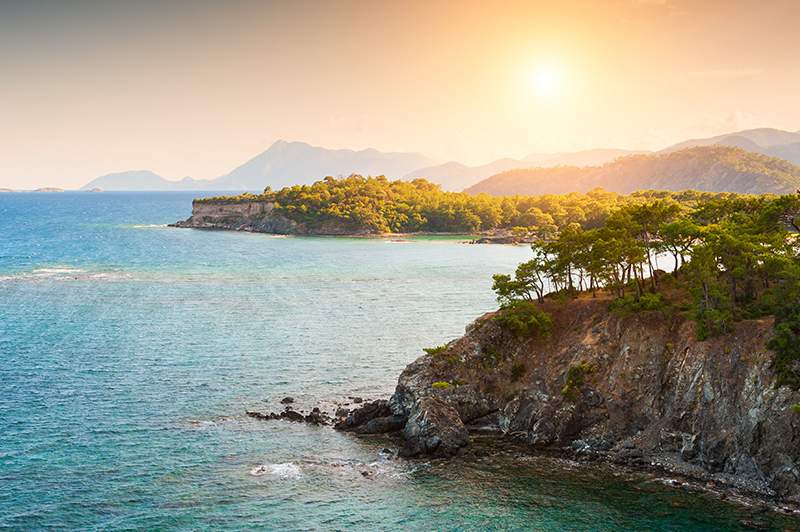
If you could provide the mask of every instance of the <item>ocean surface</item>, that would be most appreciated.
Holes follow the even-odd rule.
[[[407,242],[348,238],[303,238],[168,228],[165,224],[188,217],[194,193],[0,193],[0,529],[196,529],[633,530],[726,530],[743,528],[742,519],[780,528],[798,524],[782,517],[666,486],[664,478],[622,475],[603,468],[509,452],[442,462],[393,460],[380,451],[391,442],[337,433],[330,428],[248,418],[245,409],[278,410],[281,397],[292,395],[302,409],[353,396],[376,398],[389,395],[402,368],[428,348],[459,336],[470,321],[495,307],[490,274],[510,271],[530,254],[526,247],[463,244],[457,239],[416,239]]]

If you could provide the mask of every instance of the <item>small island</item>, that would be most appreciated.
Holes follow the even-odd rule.
[[[65,190],[61,188],[53,187],[43,187],[41,188],[36,189],[32,192],[43,193],[58,193],[65,192]]]
[[[409,181],[391,181],[383,177],[353,176],[338,179],[328,177],[311,185],[298,185],[274,191],[267,187],[262,194],[246,194],[194,199],[190,219],[174,223],[173,227],[234,230],[289,235],[364,236],[385,236],[431,234],[456,235],[473,235],[474,241],[482,243],[526,243],[550,239],[572,224],[588,229],[599,226],[613,210],[625,205],[664,199],[690,204],[730,194],[692,191],[673,192],[661,191],[643,191],[625,195],[596,189],[584,194],[497,197],[486,194],[472,194],[442,191],[440,187],[423,179]]]

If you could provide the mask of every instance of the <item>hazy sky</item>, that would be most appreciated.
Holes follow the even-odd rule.
[[[100,174],[130,169],[150,169],[166,177],[216,178],[280,139],[301,140],[321,146],[420,151],[437,158],[475,164],[501,157],[599,147],[659,148],[683,139],[760,126],[800,130],[799,1],[750,1],[612,0],[601,2],[386,2],[85,1],[0,0],[0,187],[79,186]]]

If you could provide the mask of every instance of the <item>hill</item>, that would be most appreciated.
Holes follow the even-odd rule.
[[[476,166],[469,166],[453,161],[440,165],[417,169],[403,177],[408,180],[422,178],[441,185],[444,190],[459,191],[495,174],[518,168],[524,168],[534,165],[541,167],[552,167],[565,165],[580,166],[591,166],[600,165],[614,160],[619,157],[643,152],[615,149],[594,149],[574,152],[554,154],[531,154],[523,159],[503,158],[484,165]]]
[[[513,170],[493,176],[467,189],[468,193],[488,193],[494,195],[531,195],[585,192],[600,187],[610,191],[626,193],[644,189],[678,190],[691,189],[703,191],[749,193],[788,193],[800,188],[800,167],[786,161],[737,148],[722,146],[701,146],[656,154],[627,156],[598,167],[577,167],[533,168]]]
[[[309,184],[326,176],[344,176],[353,174],[376,175],[384,175],[389,178],[398,178],[417,168],[434,164],[433,160],[421,154],[401,152],[383,152],[373,149],[356,151],[348,149],[328,149],[301,142],[290,142],[279,140],[268,149],[228,173],[212,181],[218,190],[261,190],[266,186],[277,188],[298,184]]]
[[[346,149],[328,149],[301,142],[291,142],[280,140],[272,144],[268,149],[235,168],[230,172],[212,180],[197,180],[187,177],[179,181],[168,180],[151,171],[143,170],[114,173],[99,177],[83,186],[82,190],[97,188],[112,191],[139,190],[157,191],[174,190],[228,190],[232,191],[263,190],[267,185],[276,188],[297,184],[309,184],[328,175],[336,176],[362,173],[398,178],[417,168],[432,165],[435,161],[421,154],[400,152],[383,152],[373,149],[357,151]]]
[[[196,190],[213,190],[210,180],[195,180],[189,177],[179,181],[168,180],[151,171],[145,170],[135,170],[108,174],[97,178],[84,185],[81,190],[101,189],[111,191],[129,191],[133,190],[144,191]]]
[[[674,151],[692,147],[714,145],[719,145],[742,148],[754,152],[785,159],[795,164],[800,164],[800,132],[792,132],[771,128],[758,128],[701,139],[693,139],[682,142],[668,148],[663,151]]]

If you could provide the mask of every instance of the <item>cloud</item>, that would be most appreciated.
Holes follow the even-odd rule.
[[[714,79],[739,79],[759,76],[764,72],[763,69],[757,68],[731,68],[729,69],[716,69],[692,72],[691,74],[696,77]]]

